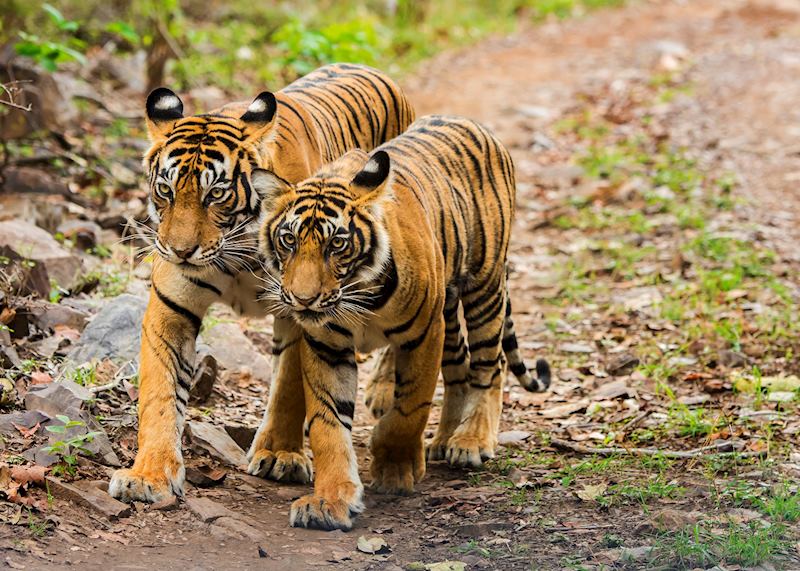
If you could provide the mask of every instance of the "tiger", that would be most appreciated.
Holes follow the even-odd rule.
[[[444,379],[442,418],[429,449],[429,458],[445,457],[453,465],[478,465],[494,453],[502,404],[502,386],[509,365],[527,389],[542,391],[550,385],[550,369],[545,359],[539,359],[535,378],[520,357],[508,298],[507,255],[515,203],[514,165],[507,150],[489,131],[469,119],[436,115],[417,119],[404,134],[378,147],[372,154],[354,149],[296,185],[267,170],[254,172],[253,182],[264,199],[259,241],[267,278],[262,296],[274,314],[301,327],[300,358],[309,438],[316,469],[313,493],[294,500],[290,510],[290,526],[348,530],[363,507],[363,490],[351,437],[357,388],[356,353],[390,347],[380,358],[393,360],[393,400],[373,428],[370,442],[372,487],[380,493],[409,494],[427,471],[423,437],[440,370]]]
[[[111,495],[121,500],[155,502],[183,495],[184,471],[181,442],[195,360],[195,342],[205,313],[213,302],[223,302],[242,315],[265,316],[269,305],[259,300],[261,272],[257,251],[257,235],[262,196],[252,178],[255,171],[264,168],[293,183],[310,177],[318,168],[353,149],[370,150],[402,133],[414,119],[414,109],[400,87],[382,72],[363,65],[333,64],[319,68],[276,93],[262,92],[250,103],[232,103],[205,114],[184,117],[182,100],[166,87],[152,91],[145,102],[146,127],[151,144],[142,161],[149,181],[149,214],[157,225],[150,297],[143,321],[139,376],[140,380],[138,448],[132,468],[115,471],[108,486]],[[303,447],[305,408],[299,366],[299,329],[292,320],[277,318],[274,323],[273,377],[266,413],[247,454],[249,474],[282,481],[310,482],[314,468]]]

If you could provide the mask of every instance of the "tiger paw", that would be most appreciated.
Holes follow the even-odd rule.
[[[137,471],[133,469],[121,469],[114,472],[110,481],[108,491],[111,496],[119,500],[126,502],[140,501],[152,503],[158,502],[174,496],[183,497],[184,468],[181,466],[172,477],[167,475],[166,471],[147,473]]]
[[[365,403],[374,418],[379,419],[391,409],[394,403],[394,391],[395,385],[394,380],[386,380],[382,378],[380,379],[371,379],[365,391]]]
[[[448,441],[445,453],[445,458],[452,466],[476,468],[482,466],[484,461],[494,457],[494,446],[484,440],[468,435],[455,435]]]
[[[348,531],[352,528],[352,516],[363,511],[359,492],[349,501],[345,499],[335,499],[331,500],[315,494],[304,496],[293,502],[290,511],[290,525],[294,527],[301,527],[319,529],[329,531],[338,529]]]
[[[261,449],[254,452],[247,468],[247,472],[252,475],[283,482],[310,483],[313,478],[313,465],[309,457],[303,452],[278,451],[274,452],[270,450]]]
[[[424,477],[426,469],[425,462],[425,455],[422,446],[414,447],[387,447],[373,447],[373,458],[370,468],[372,479],[371,487],[378,492],[402,495],[407,495],[413,492],[414,485]]]
[[[446,456],[447,446],[449,435],[441,436],[438,432],[427,446],[426,449],[426,461],[435,461],[444,460]]]

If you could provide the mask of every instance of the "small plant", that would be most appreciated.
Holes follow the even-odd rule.
[[[89,457],[94,454],[86,448],[87,444],[92,442],[102,432],[96,431],[86,432],[66,439],[54,442],[49,446],[42,449],[45,453],[60,458],[60,463],[54,467],[53,474],[57,476],[67,475],[72,476],[76,475],[77,455],[82,454]],[[69,429],[79,427],[85,427],[85,423],[78,420],[71,420],[67,415],[56,415],[56,419],[63,423],[59,425],[46,426],[46,430],[52,433],[67,435]]]
[[[77,367],[71,372],[70,376],[72,381],[82,386],[90,386],[96,384],[96,369],[94,365],[89,363]]]

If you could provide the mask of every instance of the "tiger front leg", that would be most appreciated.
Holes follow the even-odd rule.
[[[316,468],[314,492],[293,502],[290,513],[290,526],[329,530],[339,529],[346,530],[352,529],[352,516],[363,510],[362,498],[363,486],[359,478],[357,460],[353,447],[351,434],[357,385],[357,370],[352,339],[333,334],[318,339],[306,333],[300,342],[303,384],[308,422],[308,430]]]
[[[273,378],[267,410],[248,452],[248,473],[277,481],[307,483],[313,480],[313,464],[303,448],[303,424],[305,417],[305,402],[300,364],[300,340],[302,333],[298,326],[291,320],[276,318],[274,327],[273,350]]]
[[[213,300],[213,296],[194,286],[168,265],[154,267],[153,282],[149,302],[143,321],[140,360],[140,377],[138,450],[132,468],[116,470],[109,484],[109,492],[113,497],[127,502],[136,501],[156,502],[174,496],[183,494],[184,468],[181,450],[181,442],[195,355],[195,340],[201,324],[201,317]]]
[[[396,348],[397,362],[393,407],[383,415],[373,430],[371,442],[372,461],[370,469],[373,488],[380,492],[405,495],[411,493],[415,484],[423,478],[426,470],[423,438],[439,373],[444,333],[444,323],[441,313],[441,305],[433,307],[430,321],[423,316],[420,321],[428,326],[416,331],[417,335],[399,343]]]

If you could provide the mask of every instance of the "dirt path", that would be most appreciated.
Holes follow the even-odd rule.
[[[547,446],[547,435],[609,435],[613,420],[639,418],[624,411],[629,399],[643,411],[663,397],[648,379],[628,374],[624,393],[615,396],[614,418],[585,416],[586,404],[565,413],[540,414],[581,401],[611,379],[600,369],[620,351],[598,352],[608,331],[628,327],[635,317],[606,313],[600,328],[590,303],[563,301],[554,316],[547,298],[565,294],[558,277],[596,233],[573,227],[567,232],[543,221],[586,191],[586,177],[564,166],[572,163],[574,139],[559,126],[601,93],[630,99],[619,112],[638,114],[639,103],[629,85],[644,85],[665,72],[683,73],[680,91],[664,113],[662,136],[678,147],[689,149],[705,168],[733,173],[738,181],[736,193],[748,200],[719,220],[751,220],[785,266],[784,276],[796,277],[798,227],[800,166],[800,12],[792,2],[694,0],[634,2],[628,8],[600,11],[575,21],[547,24],[512,37],[493,39],[469,49],[435,58],[405,83],[420,113],[464,114],[487,123],[512,148],[519,174],[519,210],[512,249],[512,293],[519,316],[519,332],[529,359],[536,353],[549,358],[561,372],[554,393],[526,396],[512,381],[501,429],[525,431],[525,435],[507,435],[521,448],[505,447],[501,455],[512,464],[497,463],[483,473],[459,472],[434,464],[415,495],[400,499],[368,493],[367,510],[350,533],[325,533],[288,528],[288,507],[304,488],[259,483],[231,472],[222,487],[189,490],[188,497],[206,497],[246,517],[263,537],[255,539],[204,521],[187,508],[160,512],[137,505],[133,516],[110,524],[56,500],[61,525],[56,533],[33,539],[5,528],[2,558],[13,568],[147,569],[168,567],[194,569],[301,569],[325,566],[340,569],[401,569],[414,562],[462,561],[471,569],[573,569],[682,567],[678,559],[652,564],[644,556],[658,540],[652,513],[669,512],[674,530],[697,519],[695,513],[718,514],[717,479],[704,480],[694,463],[670,466],[655,479],[653,468],[617,463],[587,465]],[[679,496],[666,493],[639,501],[602,504],[575,497],[600,481],[607,487],[626,483],[626,474],[685,490]],[[392,551],[386,555],[369,555],[355,551],[358,536],[384,536]],[[366,474],[366,445],[371,423],[360,403],[354,435]],[[653,337],[666,330],[645,315],[640,326]],[[669,250],[655,262],[661,270],[673,264]],[[799,552],[789,553],[781,563],[797,569]],[[69,534],[71,520],[77,529],[95,528],[95,535]],[[705,392],[674,387],[676,393],[688,398]],[[634,214],[643,206],[635,201],[621,207]],[[620,291],[633,291],[631,281],[618,279]],[[620,120],[615,128],[624,131],[631,122]],[[700,440],[679,443],[685,447],[702,444]]]

